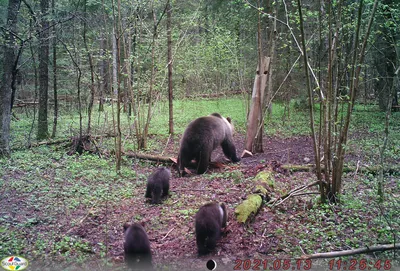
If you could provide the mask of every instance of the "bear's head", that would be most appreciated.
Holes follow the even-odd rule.
[[[230,117],[224,118],[226,117],[222,117],[222,118],[226,124],[229,128],[231,132],[232,135],[234,132],[234,126]]]
[[[212,116],[220,118],[226,123],[227,127],[229,127],[229,128],[231,132],[232,135],[234,131],[234,126],[230,117],[225,118],[225,117],[222,116],[218,113],[213,113],[209,116]]]

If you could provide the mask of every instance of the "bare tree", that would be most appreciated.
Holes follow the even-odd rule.
[[[329,29],[328,42],[329,44],[326,95],[320,88],[320,98],[322,114],[320,114],[320,140],[317,140],[317,133],[314,122],[314,98],[309,75],[309,66],[306,47],[301,4],[301,0],[297,0],[300,19],[300,28],[306,80],[307,80],[307,85],[311,128],[317,173],[317,177],[320,182],[320,187],[321,201],[324,202],[327,198],[332,202],[337,202],[337,195],[341,193],[341,188],[345,150],[345,146],[347,142],[350,121],[358,88],[361,69],[364,59],[366,47],[372,24],[378,1],[376,0],[373,7],[361,47],[359,46],[361,41],[360,34],[362,18],[363,1],[361,0],[358,9],[358,15],[354,41],[352,60],[350,65],[351,69],[350,73],[350,99],[347,104],[347,110],[341,127],[341,122],[338,118],[338,104],[335,100],[337,91],[333,86],[335,85],[334,78],[333,67],[337,65],[336,49],[341,22],[337,21],[335,31],[332,25],[332,17],[331,3],[328,3],[329,22]],[[323,181],[321,171],[321,147],[324,154],[323,159],[325,167],[324,175],[325,181]],[[341,8],[342,2],[340,1],[336,4],[340,20]],[[336,86],[340,83],[336,81]]]
[[[169,134],[174,134],[174,130],[173,111],[173,94],[172,73],[172,49],[171,30],[171,26],[172,8],[169,0],[167,2],[167,48],[168,54],[167,52],[168,57],[167,62],[168,60],[168,90],[169,112]]]
[[[49,58],[49,23],[47,14],[49,9],[49,0],[40,0],[41,15],[40,19],[41,25],[39,29],[39,40],[40,44],[39,53],[39,103],[38,122],[37,140],[48,138],[49,135],[48,128],[48,88],[49,76],[48,72]]]
[[[276,23],[273,19],[271,30],[272,29],[271,33],[268,33],[268,41],[269,45],[268,52],[270,56],[266,57],[263,55],[262,32],[262,22],[261,18],[262,12],[258,9],[258,64],[252,92],[250,111],[248,116],[245,149],[253,153],[258,153],[263,152],[263,142],[262,144],[264,129],[264,122],[265,108],[270,107],[272,96],[272,84],[271,61],[273,58],[275,46]],[[271,7],[267,6],[267,9],[271,10]],[[265,93],[266,86],[268,91]],[[258,7],[261,4],[259,0]]]
[[[87,25],[86,16],[84,16],[83,21],[83,40],[85,48],[88,58],[89,62],[90,74],[90,95],[88,109],[88,119],[87,130],[86,132],[89,136],[91,129],[92,110],[93,106],[95,93],[94,78],[94,67],[91,53],[89,50],[87,39]],[[87,11],[87,1],[85,0],[84,3],[84,15],[86,15]]]
[[[381,13],[379,17],[378,32],[376,35],[375,47],[376,45],[376,52],[374,55],[374,66],[379,75],[375,82],[375,89],[377,93],[380,109],[383,111],[387,111],[388,105],[389,97],[394,97],[393,105],[398,105],[397,94],[396,88],[393,87],[395,72],[397,66],[398,56],[396,50],[396,27],[399,27],[394,23],[384,23],[386,22],[390,22],[393,16],[390,8],[395,5],[394,0],[382,0]]]
[[[121,167],[122,144],[121,137],[120,117],[121,113],[120,103],[121,99],[120,78],[120,45],[121,29],[120,27],[121,23],[121,19],[120,0],[117,3],[117,7],[115,7],[114,0],[112,1],[113,23],[113,92],[117,97],[117,111],[116,116],[117,120],[115,123],[114,114],[113,110],[113,118],[114,132],[116,135],[115,145],[116,165],[116,171],[119,172]]]
[[[20,6],[20,0],[9,0],[8,9],[7,22],[5,36],[3,66],[3,72],[2,79],[0,83],[0,129],[1,133],[0,140],[0,156],[9,156],[11,151],[10,148],[10,133],[12,89],[12,85],[15,80],[13,75],[16,69],[15,44],[15,36],[17,28],[17,17]]]
[[[57,36],[56,25],[55,22],[52,28],[53,42],[52,48],[53,50],[53,87],[54,107],[54,114],[53,123],[52,136],[50,137],[54,138],[56,135],[57,126],[58,114],[58,102],[57,87],[58,89],[57,82]],[[53,21],[55,17],[55,0],[52,0],[52,7]]]

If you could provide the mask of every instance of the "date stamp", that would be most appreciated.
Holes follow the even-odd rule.
[[[235,259],[235,265],[233,270],[310,270],[312,267],[312,260],[310,259],[303,260],[301,259],[296,260],[286,259],[277,259],[273,260],[261,259]]]

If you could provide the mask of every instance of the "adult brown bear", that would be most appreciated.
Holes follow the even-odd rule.
[[[231,119],[222,117],[219,113],[214,113],[208,116],[197,118],[190,123],[186,129],[181,140],[178,158],[178,165],[180,174],[184,175],[184,168],[190,165],[193,158],[196,162],[197,170],[197,174],[202,174],[207,170],[211,157],[211,153],[220,145],[226,157],[230,159],[233,162],[237,162],[241,160],[237,155],[235,146],[233,142],[232,136],[234,128],[231,122]]]

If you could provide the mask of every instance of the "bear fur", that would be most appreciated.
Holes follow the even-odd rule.
[[[138,223],[129,224],[128,222],[123,225],[124,233],[124,240],[125,238],[124,247],[125,262],[130,270],[152,270],[152,256],[150,246],[150,242],[146,233],[142,225]]]
[[[161,197],[167,196],[169,191],[169,182],[171,175],[171,174],[170,170],[164,167],[160,168],[159,168],[153,173],[148,177],[148,179],[145,197],[148,198],[152,198],[151,203],[153,204],[157,204],[161,203]]]
[[[234,127],[229,118],[224,118],[218,113],[214,113],[208,116],[197,118],[190,123],[186,129],[181,140],[178,159],[179,174],[184,175],[184,168],[190,165],[192,160],[196,160],[197,174],[202,174],[207,170],[211,157],[211,153],[219,146],[221,146],[225,156],[233,162],[237,162],[241,160],[236,153],[236,148],[233,142],[232,134],[233,136]]]
[[[226,227],[227,217],[227,213],[226,208],[224,203],[218,203],[212,202],[204,205],[200,208],[195,217],[195,224],[196,242],[199,256],[207,254],[212,251],[215,247],[218,240],[221,236],[221,228]]]

